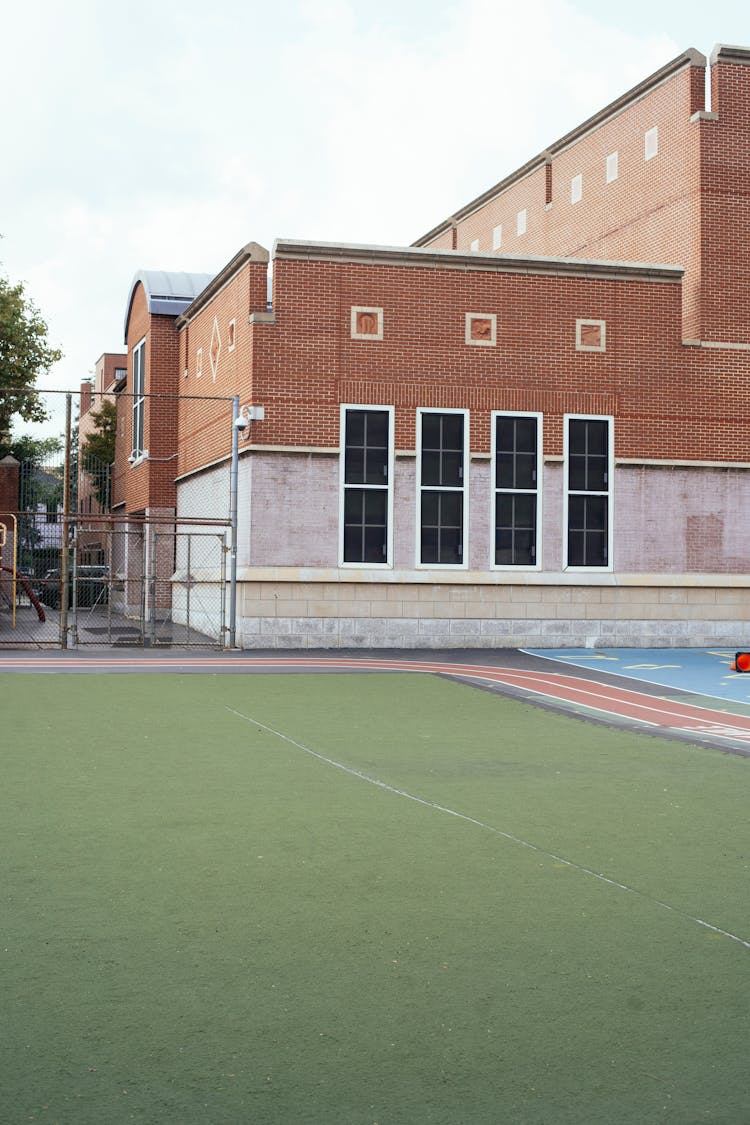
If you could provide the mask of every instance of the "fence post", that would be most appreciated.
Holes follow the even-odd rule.
[[[231,429],[232,433],[231,444],[230,505],[230,589],[229,612],[229,648],[234,649],[236,645],[237,567],[238,496],[239,432],[236,422],[239,416],[239,396],[235,395],[232,400],[232,408]]]
[[[66,649],[68,645],[68,593],[69,551],[68,546],[70,514],[70,483],[72,397],[69,392],[66,396],[65,444],[63,475],[62,544],[60,566],[61,585],[60,594],[60,644],[62,649]]]

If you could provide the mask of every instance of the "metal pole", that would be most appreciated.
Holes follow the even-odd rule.
[[[232,401],[232,420],[230,494],[230,578],[229,601],[229,647],[233,650],[236,646],[237,567],[238,511],[238,494],[239,432],[236,421],[239,416],[239,396],[235,395]]]
[[[69,550],[68,546],[70,513],[70,473],[72,398],[71,393],[66,393],[65,446],[63,476],[62,548],[60,571],[61,578],[60,601],[60,644],[62,649],[66,649],[68,645],[68,596]]]

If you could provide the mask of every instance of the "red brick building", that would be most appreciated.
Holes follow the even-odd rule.
[[[273,249],[273,300],[267,304],[269,254],[251,242],[214,278],[160,274],[176,301],[159,305],[154,276],[137,278],[127,306],[128,398],[122,397],[114,504],[125,514],[169,513],[198,519],[226,509],[232,432],[231,396],[263,415],[240,432],[237,642],[244,646],[425,646],[733,644],[749,627],[750,464],[750,49],[718,47],[710,65],[711,110],[705,109],[706,60],[694,50],[686,52],[426,234],[411,248],[278,241]],[[179,276],[193,277],[194,294],[179,291]]]

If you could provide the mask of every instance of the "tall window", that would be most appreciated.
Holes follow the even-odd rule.
[[[466,554],[464,507],[468,462],[467,421],[465,412],[444,412],[423,410],[418,415],[419,447],[418,457],[419,479],[418,561],[422,565],[436,565],[465,566]]]
[[[608,568],[611,562],[611,511],[613,460],[612,420],[605,418],[587,418],[567,416],[565,422],[565,455],[567,528],[566,565],[570,567],[593,568]]]
[[[136,458],[144,452],[144,421],[145,399],[145,337],[133,350],[133,392],[132,447],[132,453]]]
[[[342,406],[342,437],[343,453],[341,471],[342,499],[341,540],[340,557],[344,564],[389,565],[391,560],[391,498],[393,409],[389,408]]]
[[[540,562],[538,550],[541,510],[541,416],[536,414],[506,414],[498,413],[494,416],[493,449],[494,536],[493,566],[537,567]]]

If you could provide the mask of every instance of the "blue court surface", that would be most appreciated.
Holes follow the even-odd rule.
[[[570,649],[524,649],[531,655],[546,658],[554,662],[632,678],[670,688],[736,703],[750,705],[750,674],[730,672],[729,665],[734,659],[736,650],[724,649],[645,649],[630,648],[597,649],[574,648]]]

